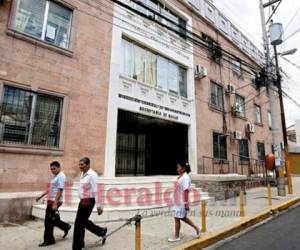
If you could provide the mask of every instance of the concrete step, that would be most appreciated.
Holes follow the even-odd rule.
[[[102,215],[98,216],[96,209],[95,207],[93,211],[90,218],[96,223],[104,223],[113,222],[119,220],[124,220],[134,216],[134,215],[139,214],[146,218],[146,217],[161,216],[171,212],[171,207],[166,205],[153,205],[151,206],[137,206],[123,207],[125,206],[117,207],[104,207],[104,211]],[[74,223],[77,211],[77,207],[68,207],[62,206],[59,210],[61,219],[67,222]],[[40,219],[44,219],[45,215],[45,211],[46,205],[42,204],[43,205],[34,205],[32,211],[32,216]],[[191,207],[199,206],[200,201],[195,202],[191,202]],[[213,198],[207,197],[200,200],[212,201]]]
[[[143,196],[131,197],[131,199],[127,199],[124,197],[119,197],[119,198],[115,196],[113,197],[113,201],[109,201],[107,198],[103,200],[102,205],[106,207],[123,206],[127,207],[130,206],[141,206],[144,204],[149,204],[147,203],[154,204],[165,204],[167,203],[169,198],[164,198],[164,196],[162,195],[155,196],[157,195],[153,194],[148,196]],[[209,197],[208,193],[204,192],[199,192],[199,198],[193,196],[195,195],[191,194],[190,195],[190,201],[193,202],[203,198],[209,198]],[[69,202],[64,201],[64,204],[71,207],[77,206],[79,202],[79,198],[77,197],[72,198]],[[169,196],[172,198],[172,195]]]
[[[163,182],[165,183],[154,184],[156,183],[138,184],[132,184],[124,185],[126,184],[121,185],[113,184],[114,185],[110,184],[103,185],[102,183],[98,185],[98,190],[102,190],[104,191],[111,190],[111,189],[124,191],[125,190],[132,190],[147,189],[152,191],[157,190],[174,189],[175,185],[175,182]],[[65,186],[65,190],[69,190],[77,192],[78,190],[79,184],[77,183],[73,183],[73,184],[71,187]],[[191,188],[195,188],[196,186],[197,185],[193,184],[192,183]]]
[[[120,218],[128,218],[133,216],[138,213],[153,214],[153,215],[170,210],[169,202],[164,200],[164,193],[168,190],[173,192],[174,188],[174,184],[177,178],[176,176],[153,176],[149,177],[117,177],[113,178],[101,177],[98,178],[98,183],[104,185],[103,197],[105,198],[103,203],[104,211],[103,216],[98,216],[95,208],[91,218],[96,222],[104,222],[110,220],[117,220]],[[59,210],[62,218],[67,221],[74,222],[79,201],[78,194],[78,182],[74,182],[72,187],[66,188],[65,195],[68,191],[71,195],[69,205],[66,201]],[[192,183],[192,189],[197,190],[199,196],[195,198],[192,191],[190,194],[190,201],[191,205],[199,205],[201,200],[205,200],[209,201],[213,200],[208,194],[207,192],[203,192]],[[32,216],[43,219],[45,212],[45,205],[33,205]],[[111,194],[115,201],[116,200],[120,199],[120,204],[118,205],[113,204],[107,200],[107,190],[118,190],[122,193],[119,195]],[[146,204],[137,202],[137,198],[143,199],[147,197],[151,202]],[[141,189],[147,189],[149,194],[148,196],[137,191]],[[129,194],[124,193],[126,189],[138,190]],[[159,193],[155,195],[157,191],[155,183],[159,183],[160,187]],[[162,202],[156,203],[156,198],[159,194]],[[169,200],[173,198],[173,195],[171,192],[168,196]],[[131,196],[130,202],[125,202],[128,201],[129,196]]]

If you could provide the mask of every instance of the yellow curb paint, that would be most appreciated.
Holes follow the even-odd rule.
[[[225,229],[221,229],[207,234],[200,238],[192,240],[174,248],[174,250],[198,250],[209,246],[221,240],[231,236],[243,230],[264,220],[271,216],[273,211],[282,211],[300,202],[300,197],[297,197],[290,200],[277,205],[274,205],[271,207],[262,211],[256,215],[243,218],[237,223],[234,224]]]

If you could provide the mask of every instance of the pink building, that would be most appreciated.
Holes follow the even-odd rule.
[[[128,0],[121,1],[126,5],[113,4],[109,1],[49,0],[5,0],[0,7],[0,55],[0,190],[17,191],[40,189],[47,182],[49,163],[53,160],[60,161],[66,174],[73,179],[79,175],[77,163],[81,156],[91,157],[93,168],[104,177],[131,176],[174,175],[176,163],[181,160],[190,162],[194,174],[238,173],[242,174],[259,173],[265,153],[270,153],[272,141],[269,114],[269,99],[265,88],[256,89],[254,76],[259,74],[263,60],[261,53],[209,0],[175,1],[169,4],[154,0],[143,0],[141,6]]]

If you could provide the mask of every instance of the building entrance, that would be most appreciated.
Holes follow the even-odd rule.
[[[116,154],[116,175],[119,176],[170,175],[176,174],[176,164],[183,161],[188,162],[188,126],[165,120],[126,111],[119,110],[118,115],[117,141]]]

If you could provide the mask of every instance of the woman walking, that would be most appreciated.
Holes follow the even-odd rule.
[[[189,164],[182,163],[178,163],[180,164],[177,164],[177,172],[179,175],[175,186],[173,211],[175,219],[175,234],[174,238],[169,238],[168,240],[169,242],[173,242],[180,241],[180,232],[181,220],[195,229],[197,236],[201,233],[200,232],[196,225],[187,217],[187,213],[189,210],[189,201],[188,196],[191,185],[191,181],[190,176],[187,174],[190,173],[190,168]]]

